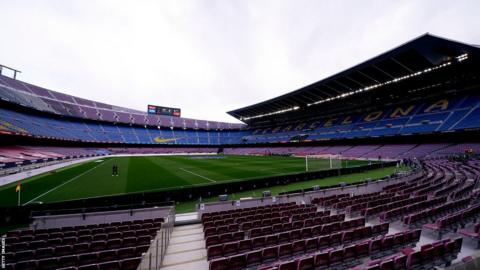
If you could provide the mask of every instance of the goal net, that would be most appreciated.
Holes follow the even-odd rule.
[[[320,170],[337,169],[342,167],[342,160],[341,155],[306,155],[305,158],[305,171],[316,171]]]

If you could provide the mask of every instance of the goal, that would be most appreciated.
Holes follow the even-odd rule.
[[[306,155],[305,158],[305,171],[315,171],[329,169],[337,169],[342,167],[342,160],[341,155]]]

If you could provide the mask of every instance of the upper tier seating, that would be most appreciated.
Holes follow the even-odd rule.
[[[396,106],[372,111],[358,115],[347,114],[333,117],[326,117],[315,121],[287,124],[279,126],[260,128],[253,130],[252,134],[244,138],[250,143],[279,142],[293,140],[300,134],[308,134],[307,140],[373,137],[392,135],[425,133],[460,130],[470,128],[480,128],[480,97],[475,95],[446,99],[440,99]],[[353,155],[375,153],[375,146],[353,152]],[[388,154],[388,152],[381,152],[381,154]],[[344,151],[349,154],[352,151]]]
[[[241,142],[241,137],[245,135],[245,131],[211,130],[171,129],[167,128],[158,129],[157,127],[147,126],[149,127],[119,125],[97,122],[86,121],[70,119],[61,119],[31,114],[27,114],[1,108],[0,111],[0,131],[26,135],[31,135],[44,138],[51,138],[72,140],[76,141],[99,142],[133,143],[140,144],[185,144],[208,145],[232,144]]]
[[[245,125],[239,124],[174,117],[159,115],[149,115],[139,111],[88,100],[68,95],[36,86],[0,75],[0,98],[10,102],[33,108],[42,111],[51,112],[51,113],[93,120],[101,120],[113,122],[122,122],[128,124],[132,124],[143,125],[147,124],[155,126],[183,128],[199,129],[239,129]]]
[[[20,113],[9,109],[0,109],[0,131],[34,135],[41,137],[88,141],[151,144],[161,143],[210,145],[285,142],[300,137],[306,140],[315,140],[372,137],[458,131],[480,127],[480,97],[474,94],[467,96],[424,101],[410,104],[396,105],[387,108],[370,111],[364,114],[354,115],[346,114],[333,117],[326,117],[315,120],[247,130],[241,130],[246,125],[147,114],[134,110],[82,99],[38,87],[0,75],[0,98],[8,102],[18,104],[56,115],[70,116],[69,120],[52,116]],[[423,156],[433,152],[446,153],[455,149],[447,149],[448,145],[435,145],[411,149],[416,145],[397,147],[391,149],[376,145],[352,148],[347,146],[328,147],[328,153],[354,157],[361,156],[365,158]]]

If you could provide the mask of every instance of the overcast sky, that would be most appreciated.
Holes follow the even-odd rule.
[[[182,116],[210,120],[239,122],[225,112],[289,92],[339,72],[427,32],[468,43],[480,44],[480,1],[445,0],[419,1],[349,1],[257,0],[253,1],[219,0],[100,1],[80,0],[34,1],[0,0],[1,31],[0,40],[0,63],[22,70],[19,79],[54,90],[94,100],[145,111],[148,104],[182,108]]]

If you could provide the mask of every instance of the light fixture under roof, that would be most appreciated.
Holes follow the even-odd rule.
[[[371,85],[352,91],[340,94],[336,96],[323,99],[310,103],[306,104],[307,107],[320,104],[327,102],[344,98],[360,93],[367,92],[376,89],[380,87],[399,82],[404,80],[422,75],[445,67],[455,63],[451,61],[448,61],[433,67],[430,67],[420,71],[414,72],[410,74],[392,79],[384,82]],[[260,118],[268,116],[276,115],[300,109],[300,105],[291,107],[268,113],[247,117],[241,117],[240,120],[248,120]],[[467,53],[466,53],[455,57],[456,62],[461,62],[469,58]]]

